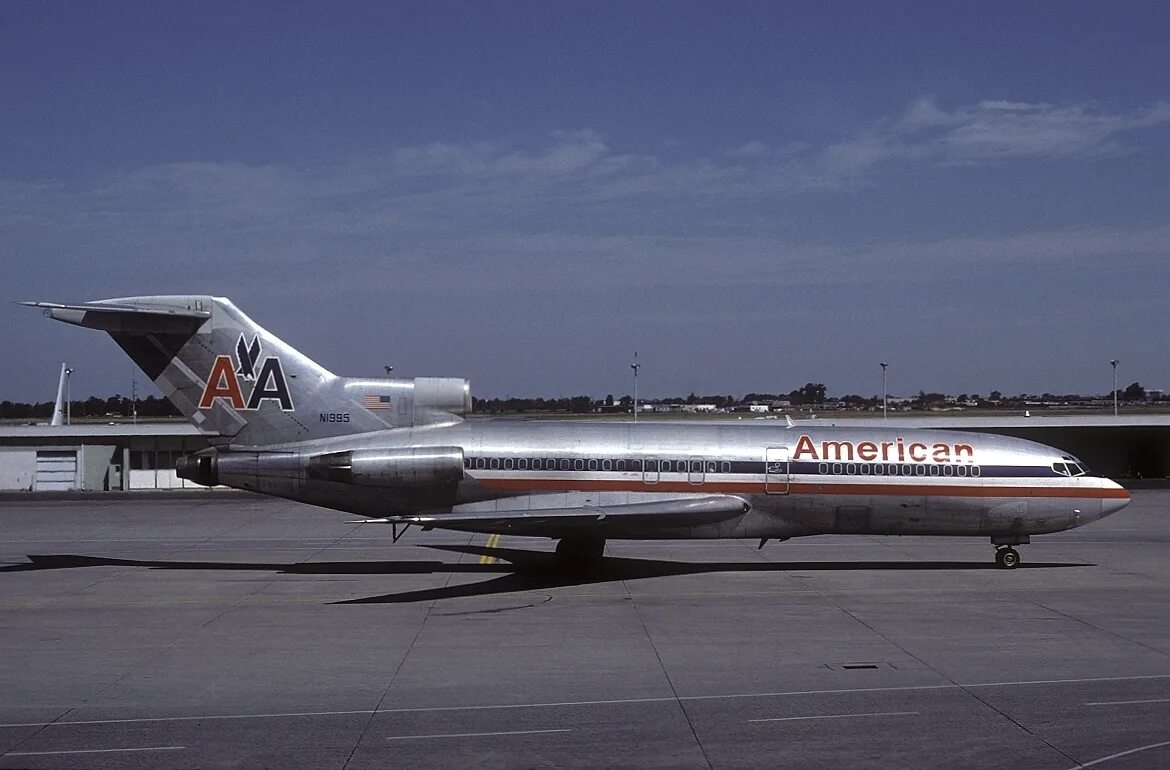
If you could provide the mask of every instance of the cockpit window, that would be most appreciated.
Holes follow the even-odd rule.
[[[1065,475],[1076,476],[1093,475],[1087,466],[1077,458],[1070,456],[1063,456],[1063,460],[1067,461],[1067,463],[1053,463],[1053,469],[1057,472]],[[1066,467],[1061,468],[1062,465]]]

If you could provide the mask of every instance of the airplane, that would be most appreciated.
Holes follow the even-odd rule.
[[[224,485],[364,516],[362,521],[392,524],[395,543],[409,527],[555,538],[555,561],[566,568],[589,569],[601,563],[607,539],[750,538],[760,542],[827,534],[968,536],[990,539],[998,568],[1012,569],[1021,562],[1016,547],[1034,536],[1080,527],[1124,508],[1131,494],[1060,449],[1012,437],[943,430],[813,427],[795,424],[466,420],[472,405],[470,382],[459,378],[353,378],[334,375],[258,325],[226,298],[196,295],[128,297],[73,304],[26,302],[57,321],[106,331],[181,412],[207,437],[209,448],[177,460],[177,475],[205,486]]]

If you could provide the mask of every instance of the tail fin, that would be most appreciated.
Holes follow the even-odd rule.
[[[361,394],[350,393],[345,380],[334,375],[259,326],[226,298],[182,295],[119,298],[76,305],[23,303],[44,308],[49,317],[71,324],[107,331],[170,401],[214,443],[257,446],[385,429],[397,424],[393,412],[384,416],[361,407]],[[391,392],[395,381],[386,381],[382,391]]]

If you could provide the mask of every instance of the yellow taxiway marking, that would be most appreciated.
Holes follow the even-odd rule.
[[[488,538],[486,545],[487,548],[495,548],[499,546],[501,535],[497,534],[491,534]],[[496,562],[496,558],[487,554],[481,555],[480,564],[492,564]]]

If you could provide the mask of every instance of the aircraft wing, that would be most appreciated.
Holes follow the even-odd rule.
[[[401,515],[373,521],[400,524],[414,524],[425,528],[476,528],[486,525],[527,528],[544,524],[571,524],[582,525],[639,521],[643,523],[660,523],[667,526],[683,526],[694,523],[708,523],[738,516],[750,510],[750,505],[741,498],[729,495],[683,497],[631,503],[552,508],[536,508],[509,510],[490,509],[486,510],[456,511],[449,513]]]

